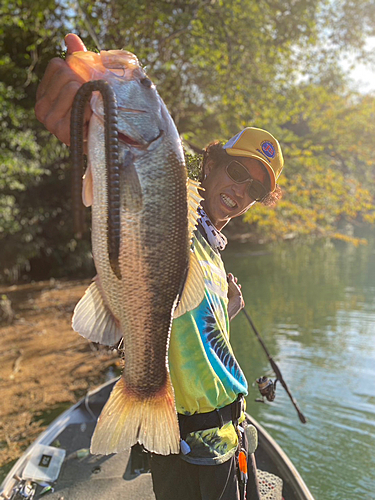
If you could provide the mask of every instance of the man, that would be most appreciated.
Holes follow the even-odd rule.
[[[181,441],[181,454],[165,456],[152,454],[150,460],[154,490],[158,500],[236,500],[244,497],[245,476],[238,473],[240,460],[246,450],[246,435],[243,424],[243,398],[247,393],[247,382],[233,354],[229,341],[229,322],[244,306],[240,287],[231,273],[227,276],[220,255],[226,244],[226,238],[220,231],[232,218],[242,215],[257,201],[269,203],[277,198],[277,179],[283,167],[283,158],[279,144],[273,136],[264,130],[248,127],[224,144],[212,143],[205,150],[202,169],[202,185],[204,191],[199,223],[191,246],[198,259],[205,277],[205,297],[197,308],[176,319],[173,323],[168,357],[180,427]],[[61,59],[52,59],[37,91],[36,117],[62,141],[69,145],[70,110],[76,92],[83,82]],[[86,48],[76,35],[70,34],[65,39],[69,53]],[[247,488],[249,500],[259,498],[254,474]],[[91,112],[87,107],[85,119],[88,124]]]

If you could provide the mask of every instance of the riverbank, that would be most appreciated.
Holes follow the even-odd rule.
[[[98,348],[72,330],[71,321],[73,310],[90,281],[59,281],[52,280],[30,284],[0,287],[0,297],[7,296],[14,315],[13,323],[0,325],[0,467],[14,461],[45,428],[52,419],[64,409],[72,405],[89,390],[103,381],[110,366],[119,367],[120,363],[117,353],[104,348]]]

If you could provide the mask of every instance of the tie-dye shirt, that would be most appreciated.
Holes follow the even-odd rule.
[[[173,321],[169,352],[169,361],[172,383],[174,387],[177,411],[183,414],[205,413],[232,403],[240,393],[247,395],[247,383],[243,373],[234,356],[229,341],[229,320],[227,310],[228,299],[227,297],[228,289],[226,273],[220,255],[213,250],[197,229],[191,245],[201,265],[205,279],[205,297],[198,307]],[[229,459],[236,451],[238,440],[236,432],[232,423],[227,423],[222,428],[210,429],[189,434],[186,440],[192,451],[181,457],[190,463],[207,464],[221,463]]]

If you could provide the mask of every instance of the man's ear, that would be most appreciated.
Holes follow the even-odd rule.
[[[206,178],[210,173],[214,167],[214,163],[213,160],[207,160],[204,167],[204,177]]]

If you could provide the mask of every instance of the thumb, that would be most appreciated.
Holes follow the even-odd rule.
[[[70,54],[77,51],[87,51],[86,47],[82,41],[77,35],[71,33],[67,35],[66,35],[64,40],[67,47],[67,53]]]

